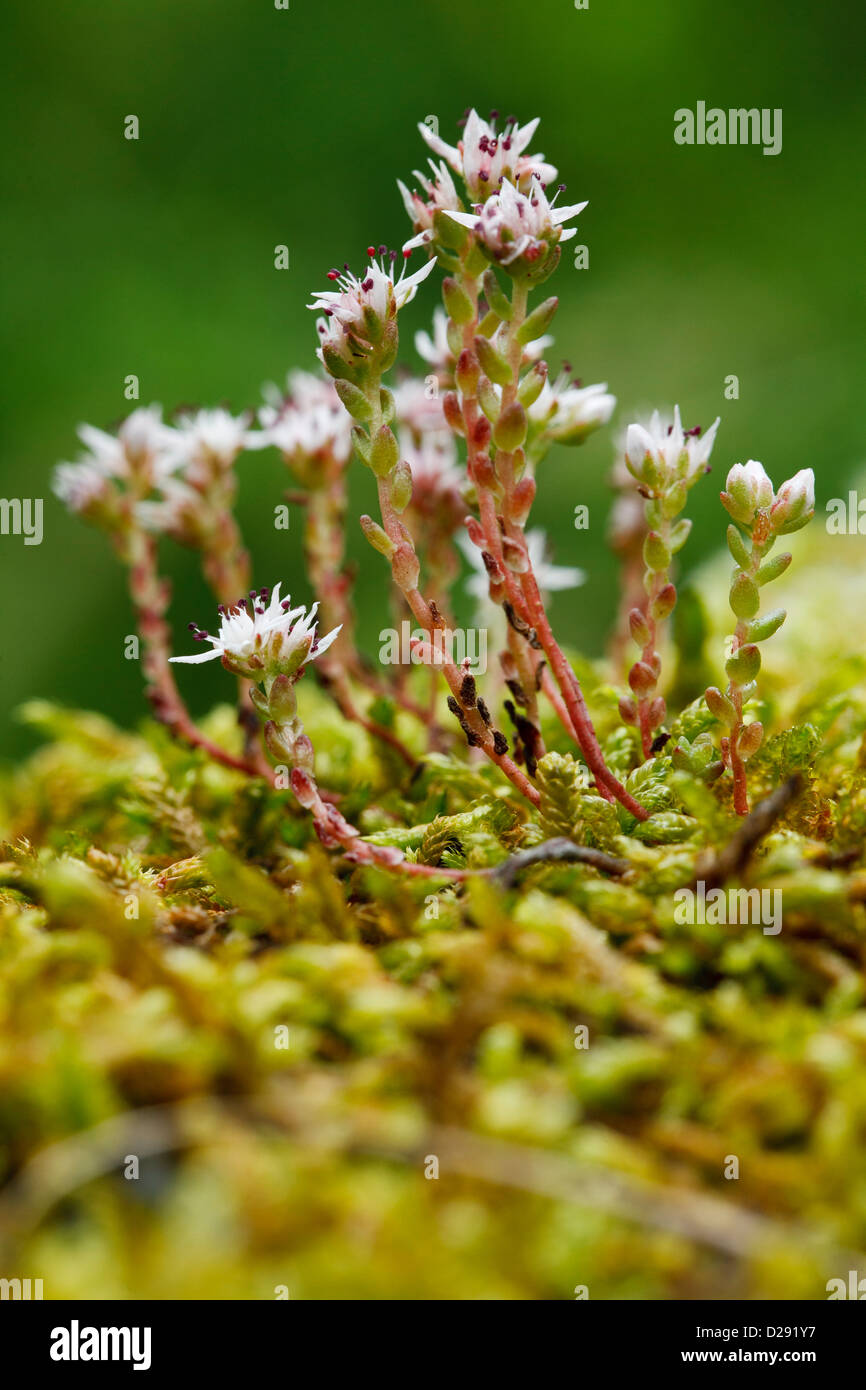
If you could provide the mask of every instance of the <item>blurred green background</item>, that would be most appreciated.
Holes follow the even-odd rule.
[[[864,459],[861,180],[866,144],[861,74],[851,57],[862,51],[864,12],[841,6],[592,0],[585,11],[564,0],[355,5],[297,0],[281,11],[269,0],[89,0],[48,6],[9,0],[2,25],[10,70],[2,95],[7,164],[3,218],[5,397],[0,497],[45,497],[45,536],[41,547],[0,536],[3,616],[0,750],[12,755],[25,737],[8,715],[22,699],[38,694],[99,708],[129,723],[143,713],[138,665],[122,657],[131,617],[119,571],[102,536],[66,515],[49,491],[54,462],[75,456],[78,421],[107,425],[125,413],[124,377],[139,375],[142,402],[257,404],[261,383],[314,360],[313,318],[304,305],[333,262],[359,264],[368,241],[398,243],[408,230],[394,180],[419,166],[425,151],[414,124],[432,113],[449,141],[466,104],[543,119],[536,141],[568,185],[567,201],[590,199],[577,239],[590,247],[590,269],[575,271],[567,255],[552,287],[562,299],[552,366],[565,356],[585,381],[607,380],[620,401],[612,426],[579,451],[557,450],[544,466],[535,516],[550,530],[558,559],[588,568],[588,585],[555,601],[555,622],[564,639],[599,652],[616,602],[615,572],[603,541],[613,436],[635,410],[680,401],[686,426],[722,416],[713,476],[692,496],[697,525],[683,560],[695,565],[724,535],[718,475],[734,461],[758,457],[777,481],[805,465],[817,469],[819,505],[842,489]],[[282,578],[293,594],[309,599],[300,559],[300,529],[276,533],[271,522],[285,477],[277,458],[252,454],[244,465],[241,513],[259,584]],[[755,147],[678,147],[673,140],[673,112],[702,100],[710,105],[783,108],[783,150],[775,159]],[[353,533],[350,547],[361,563],[357,598],[369,647],[386,618],[385,564]],[[190,556],[170,553],[178,642],[190,617],[206,623],[211,608]],[[227,693],[221,670],[206,669],[183,681],[195,709]],[[438,298],[430,282],[404,316],[404,356]],[[577,503],[590,506],[590,532],[572,529]],[[290,270],[274,270],[274,246],[290,247]],[[140,140],[123,139],[127,114],[140,118]],[[739,376],[740,400],[724,400],[724,378]]]

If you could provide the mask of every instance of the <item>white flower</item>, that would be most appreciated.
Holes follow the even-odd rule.
[[[169,441],[163,457],[164,467],[170,470],[181,469],[190,481],[208,482],[214,468],[222,470],[228,469],[247,442],[250,417],[248,413],[235,417],[222,407],[183,414],[179,417],[177,430]]]
[[[156,459],[174,438],[175,432],[163,422],[161,405],[137,408],[120,425],[115,435],[87,424],[79,425],[78,433],[88,452],[82,461],[91,465],[108,478],[128,478],[131,468],[140,473],[152,465]]]
[[[559,241],[567,240],[576,234],[576,228],[562,229],[562,224],[576,216],[587,206],[586,202],[559,208],[549,202],[539,179],[533,174],[527,194],[522,193],[507,179],[503,181],[498,192],[494,193],[472,213],[449,211],[447,215],[461,224],[474,230],[491,256],[505,267],[521,257],[527,262],[535,261]]]
[[[393,389],[396,421],[404,426],[417,438],[430,433],[446,435],[450,439],[451,435],[444,413],[441,397],[438,390],[432,391],[429,383],[413,377],[406,377],[396,383]]]
[[[634,477],[652,487],[668,485],[678,480],[694,482],[701,471],[705,473],[719,423],[719,417],[702,436],[699,430],[682,431],[679,407],[675,405],[673,423],[667,423],[655,410],[648,425],[633,423],[629,425],[626,437],[626,462]]]
[[[512,117],[508,118],[502,132],[497,132],[494,124],[485,120],[473,109],[467,117],[462,138],[455,148],[449,145],[423,123],[418,125],[420,132],[432,151],[446,160],[452,169],[463,177],[471,196],[484,198],[497,187],[501,179],[507,179],[525,188],[534,174],[545,186],[556,177],[556,168],[545,161],[542,154],[528,155],[524,153],[540,122],[538,117],[521,127]]]
[[[230,608],[220,605],[221,620],[219,634],[215,637],[190,624],[196,639],[211,642],[212,650],[204,653],[169,658],[174,662],[196,664],[219,658],[231,671],[260,680],[282,673],[294,675],[306,660],[318,657],[332,644],[341,629],[337,628],[320,640],[316,640],[316,615],[319,603],[314,603],[308,614],[304,605],[291,609],[290,599],[280,600],[280,584],[276,584],[270,599],[266,589],[252,595]]]
[[[379,250],[380,259],[376,260],[375,248],[367,248],[371,261],[362,280],[345,268],[342,273],[332,269],[327,277],[339,287],[334,290],[316,292],[308,309],[323,311],[324,317],[316,322],[321,341],[320,359],[325,346],[333,347],[346,361],[352,361],[370,340],[370,316],[381,326],[414,298],[418,285],[435,269],[435,259],[430,259],[417,271],[410,275],[406,274],[406,263],[411,252],[411,244],[407,243],[403,250],[403,262],[400,278],[395,280],[393,264],[397,253],[391,252],[387,261],[385,247]]]
[[[107,480],[106,473],[91,462],[69,463],[59,463],[54,472],[52,486],[55,494],[71,512],[82,514],[89,511],[105,497]]]
[[[434,309],[432,334],[423,329],[416,333],[414,341],[416,350],[421,358],[432,366],[439,376],[447,377],[453,368],[454,356],[449,345],[447,334],[448,316],[440,305]]]
[[[776,494],[771,513],[771,518],[775,530],[782,534],[790,533],[806,525],[814,513],[815,505],[815,482],[813,469],[804,469],[782,484]]]
[[[396,180],[408,215],[416,231],[432,228],[435,211],[441,210],[458,209],[461,205],[452,179],[446,164],[442,162],[437,166],[434,161],[428,160],[433,176],[432,180],[419,170],[414,170],[413,174],[425,192],[426,199],[416,192],[411,192],[401,180]]]
[[[751,460],[744,464],[736,464],[729,470],[724,491],[721,495],[721,500],[733,519],[749,526],[754,521],[756,512],[767,508],[773,503],[774,491],[772,482],[760,462]]]
[[[558,566],[548,560],[548,545],[546,535],[542,528],[532,528],[525,536],[531,565],[541,593],[560,591],[578,587],[584,583],[586,578],[585,571],[577,567]]]
[[[569,382],[568,372],[564,370],[553,383],[546,381],[538,398],[528,409],[530,420],[543,425],[545,436],[566,443],[581,443],[589,433],[609,421],[617,399],[607,391],[607,383],[598,383],[585,387]]]
[[[139,501],[135,505],[135,517],[147,531],[171,536],[183,543],[189,543],[191,529],[195,531],[195,525],[201,505],[201,495],[185,482],[177,478],[169,476],[160,481],[158,498]]]
[[[461,516],[466,511],[460,497],[460,489],[465,477],[457,465],[457,454],[453,435],[447,430],[431,431],[418,437],[405,430],[399,432],[400,456],[409,464],[413,481],[413,502],[418,503],[426,497],[447,495],[459,504]]]
[[[274,383],[266,383],[261,390],[266,403],[259,412],[259,420],[267,427],[288,404],[301,411],[334,405],[342,407],[331,379],[327,376],[297,369],[287,373],[285,388],[281,388]]]
[[[266,387],[264,393],[268,402],[258,413],[262,430],[255,440],[256,449],[274,444],[290,462],[302,463],[308,460],[329,458],[340,464],[348,463],[352,449],[352,420],[342,404],[331,380],[300,371],[293,371],[287,378],[288,397],[283,397],[276,385]]]
[[[109,484],[116,481],[133,482],[139,496],[157,483],[170,471],[164,458],[177,432],[163,422],[161,406],[139,407],[122,422],[115,435],[85,423],[79,426],[78,433],[86,449],[78,463],[60,463],[55,471],[53,485],[55,493],[73,512],[84,513],[92,511],[102,502],[108,502],[110,493]]]
[[[586,577],[585,571],[579,568],[553,565],[547,558],[547,538],[543,528],[533,528],[525,533],[525,539],[532,569],[542,594],[574,588],[584,584]],[[489,592],[489,580],[480,551],[464,533],[458,537],[458,543],[476,572],[469,577],[465,586],[468,593],[478,599],[486,599]]]

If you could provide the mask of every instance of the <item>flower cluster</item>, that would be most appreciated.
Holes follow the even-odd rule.
[[[419,124],[419,131],[431,150],[445,160],[452,170],[459,175],[466,185],[469,196],[474,200],[483,199],[505,179],[524,192],[534,176],[545,186],[556,177],[557,170],[540,154],[528,155],[526,151],[539,124],[539,117],[521,127],[514,116],[507,117],[501,132],[497,132],[498,112],[492,112],[489,121],[481,118],[474,108],[465,114],[463,138],[454,146],[450,146],[426,124]]]
[[[79,426],[78,434],[86,449],[77,463],[60,463],[55,471],[53,483],[55,494],[73,511],[90,519],[106,522],[116,519],[121,511],[121,499],[128,495],[134,501],[162,485],[171,475],[175,466],[171,445],[174,440],[174,431],[164,423],[160,405],[138,408],[122,422],[115,435],[87,424]]]
[[[238,674],[266,683],[280,675],[295,676],[306,661],[324,653],[339,634],[339,627],[320,640],[317,636],[316,616],[319,604],[314,604],[308,613],[304,605],[292,609],[290,599],[281,599],[279,582],[272,590],[252,591],[232,606],[219,605],[220,627],[216,637],[190,623],[190,628],[196,640],[209,642],[212,650],[201,653],[169,658],[175,662],[198,664],[220,658],[224,666]]]
[[[277,447],[291,468],[306,476],[312,468],[320,468],[331,461],[342,467],[348,462],[352,452],[351,425],[332,382],[328,379],[302,371],[289,372],[285,395],[275,386],[265,387],[266,403],[258,412],[260,430],[256,436],[250,436],[248,446],[254,448]]]
[[[428,173],[414,172],[415,188],[397,181],[413,234],[398,252],[370,245],[363,273],[331,269],[328,288],[311,296],[322,374],[291,371],[283,388],[268,387],[258,412],[186,411],[167,423],[158,405],[134,411],[113,434],[82,425],[83,458],[57,469],[54,488],[69,507],[107,529],[124,560],[145,646],[145,671],[155,711],[174,732],[236,770],[274,777],[266,757],[291,764],[294,795],[312,813],[321,841],[364,863],[394,864],[394,850],[365,842],[316,784],[312,746],[300,723],[295,687],[307,663],[317,661],[320,681],[343,715],[415,770],[419,749],[448,747],[436,714],[449,711],[461,736],[535,809],[543,804],[547,740],[565,737],[580,753],[582,790],[596,803],[591,834],[637,833],[659,807],[640,797],[666,739],[660,636],[678,598],[671,571],[692,527],[683,515],[690,491],[707,471],[719,424],[684,431],[679,412],[629,424],[617,466],[614,544],[624,563],[627,630],[638,648],[619,707],[624,723],[611,761],[603,752],[576,672],[552,629],[548,595],[583,582],[582,569],[552,563],[541,531],[530,523],[541,459],[556,445],[580,445],[610,421],[617,402],[605,383],[584,384],[567,365],[552,378],[546,358],[559,299],[533,296],[553,272],[586,202],[563,204],[555,168],[531,148],[538,122],[484,120],[472,109],[453,147],[425,124],[420,128],[432,155]],[[781,610],[760,615],[759,590],[783,572],[791,556],[766,559],[776,538],[805,526],[814,509],[814,476],[805,469],[776,491],[760,463],[733,466],[721,499],[733,520],[727,541],[736,565],[730,597],[737,623],[727,667],[728,689],[707,689],[706,706],[726,728],[718,755],[706,731],[675,743],[676,764],[709,780],[730,769],[737,812],[748,806],[745,764],[761,742],[761,725],[744,719],[760,662],[758,647],[785,618]],[[317,599],[308,610],[268,590],[249,590],[249,562],[234,515],[239,460],[267,448],[279,451],[301,491],[286,492],[286,501],[301,508],[305,566]],[[397,613],[414,619],[411,659],[430,666],[428,691],[400,671],[377,674],[355,646],[351,566],[345,558],[349,463],[354,456],[369,469],[379,514],[360,518],[364,535],[390,565]],[[215,635],[190,625],[203,652],[169,657],[168,587],[157,566],[163,536],[198,550],[221,617]],[[483,623],[495,637],[510,738],[500,728],[465,661],[456,662],[443,641],[463,552],[470,560],[470,591],[486,608]],[[243,751],[218,748],[196,728],[174,682],[174,664],[218,661],[238,679]],[[441,305],[414,341],[426,376],[397,371],[401,312],[437,268],[443,270]],[[413,271],[408,264],[415,250],[425,258]]]
[[[498,192],[492,194],[471,213],[449,210],[447,215],[454,221],[475,232],[479,244],[489,258],[514,275],[530,269],[540,260],[545,261],[557,243],[568,240],[576,234],[576,228],[563,228],[565,223],[575,217],[587,206],[586,202],[560,207],[548,201],[542,183],[534,174],[530,180],[528,193],[524,194],[506,179],[502,180]]]
[[[363,379],[368,363],[374,362],[383,369],[391,365],[396,354],[396,313],[413,299],[419,285],[435,269],[435,262],[429,261],[412,274],[407,274],[407,264],[414,244],[407,243],[401,251],[401,271],[399,277],[395,275],[396,252],[384,247],[368,247],[369,264],[362,277],[356,277],[345,264],[343,271],[331,270],[327,276],[337,288],[317,292],[308,307],[321,315],[316,324],[320,339],[319,358],[335,379],[358,383]]]

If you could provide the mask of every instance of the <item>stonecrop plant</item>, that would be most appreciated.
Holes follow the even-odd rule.
[[[551,380],[547,360],[558,299],[546,291],[586,202],[564,203],[565,188],[543,156],[528,153],[538,123],[484,121],[472,110],[456,146],[419,127],[435,158],[411,189],[398,182],[413,233],[399,251],[372,244],[357,275],[346,263],[312,299],[322,376],[293,372],[285,396],[273,388],[257,419],[206,409],[167,425],[158,407],[136,410],[113,436],[83,425],[86,457],[58,468],[55,489],[69,507],[106,530],[126,567],[146,652],[144,667],[154,712],[174,732],[228,765],[268,778],[285,766],[294,795],[312,814],[321,839],[357,860],[412,866],[362,838],[316,786],[313,748],[299,723],[295,686],[313,659],[340,710],[414,766],[419,755],[373,712],[383,697],[427,728],[432,747],[445,747],[435,686],[425,700],[400,671],[372,672],[355,645],[350,581],[345,566],[346,474],[353,457],[375,476],[380,516],[359,518],[365,536],[390,565],[398,612],[415,621],[412,657],[442,679],[460,738],[491,763],[534,812],[542,801],[536,772],[547,751],[539,707],[547,702],[599,798],[620,809],[624,827],[652,821],[652,810],[603,751],[574,665],[552,629],[527,532],[541,463],[553,442],[578,445],[608,421],[616,402],[604,384],[583,386],[565,369]],[[678,407],[672,420],[630,425],[623,458],[643,505],[643,596],[628,612],[629,634],[640,649],[618,707],[625,725],[635,729],[627,773],[656,758],[667,743],[659,636],[677,601],[671,566],[688,539],[691,522],[682,516],[690,491],[708,470],[718,425],[683,431]],[[731,772],[736,812],[749,812],[746,761],[760,746],[761,724],[743,719],[760,662],[757,643],[769,637],[785,615],[758,616],[759,587],[783,572],[789,556],[761,565],[777,534],[806,524],[814,509],[812,474],[798,474],[775,495],[759,463],[733,467],[721,500],[750,537],[749,548],[735,525],[728,531],[736,572],[730,599],[738,622],[727,663],[728,691],[707,690],[707,709],[724,727],[719,762]],[[304,492],[307,573],[317,600],[309,611],[266,589],[249,590],[250,566],[232,510],[238,466],[249,467],[249,454],[270,445],[279,449]],[[505,616],[505,639],[498,659],[508,690],[509,737],[465,660],[457,662],[443,638],[452,628],[450,590],[458,575],[461,531],[479,554],[491,603]],[[221,617],[218,637],[190,626],[212,650],[192,657],[170,656],[166,612],[169,591],[156,566],[161,535],[198,550]],[[243,749],[217,747],[194,727],[168,663],[216,659],[238,678]],[[431,370],[424,381],[397,374],[400,312],[440,271],[443,307],[418,345]]]
[[[553,355],[557,268],[587,204],[572,199],[535,143],[536,125],[469,112],[453,146],[424,124],[428,169],[398,183],[409,222],[403,246],[328,247],[337,262],[309,293],[310,357],[246,411],[136,409],[112,432],[81,425],[82,457],[57,467],[54,489],[69,509],[105,533],[127,577],[151,718],[124,732],[98,715],[31,700],[22,715],[48,742],[0,785],[0,1083],[0,1269],[46,1269],[52,1294],[271,1297],[276,1286],[296,1297],[573,1297],[822,1297],[826,1280],[862,1266],[864,1181],[866,713],[862,654],[839,656],[843,623],[863,598],[814,515],[814,475],[805,469],[776,488],[760,463],[724,460],[724,425],[698,429],[685,405],[626,421],[613,449],[609,541],[618,563],[617,614],[604,660],[580,654],[582,553],[554,556],[532,510],[554,445],[580,491],[582,443],[610,423],[616,398]],[[291,507],[291,574],[259,572],[237,523],[238,483],[270,509]],[[212,599],[210,614],[171,594],[165,564],[173,544],[196,553]],[[378,661],[359,637],[352,537],[381,593]],[[695,556],[690,522],[711,468],[719,468],[718,550]],[[183,693],[219,663],[225,699],[194,719]],[[287,492],[265,498],[263,449],[285,462]],[[147,1202],[115,1180],[128,1156],[141,1155]],[[410,369],[403,309],[430,309]],[[568,641],[551,623],[551,594],[569,617]],[[352,515],[356,482],[372,514]],[[764,602],[771,583],[792,617]],[[474,627],[458,626],[471,597]]]

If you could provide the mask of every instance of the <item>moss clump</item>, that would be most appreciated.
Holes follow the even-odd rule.
[[[173,743],[155,724],[127,734],[100,718],[34,703],[23,714],[45,737],[43,748],[4,781],[0,865],[0,1250],[4,1272],[39,1272],[48,1297],[168,1297],[571,1298],[584,1285],[592,1298],[817,1298],[866,1244],[866,1102],[864,705],[858,690],[830,692],[816,669],[816,688],[800,687],[797,725],[766,743],[750,769],[757,793],[798,773],[793,792],[745,849],[721,781],[705,778],[699,742],[713,723],[701,700],[671,723],[670,751],[643,765],[632,736],[615,736],[617,769],[651,814],[642,824],[592,793],[582,765],[555,747],[538,764],[539,812],[504,791],[494,772],[439,753],[398,775],[382,743],[347,731],[322,694],[305,691],[304,717],[341,808],[372,843],[395,846],[442,877],[396,875],[325,853],[293,797]],[[767,935],[759,925],[680,921],[677,892],[700,878],[782,893],[783,930]],[[530,862],[504,887],[495,868],[554,834],[602,854],[599,862]],[[206,732],[227,746],[238,737],[229,711],[215,711]],[[597,685],[595,713],[603,725],[605,688]],[[447,869],[479,870],[454,882]]]

